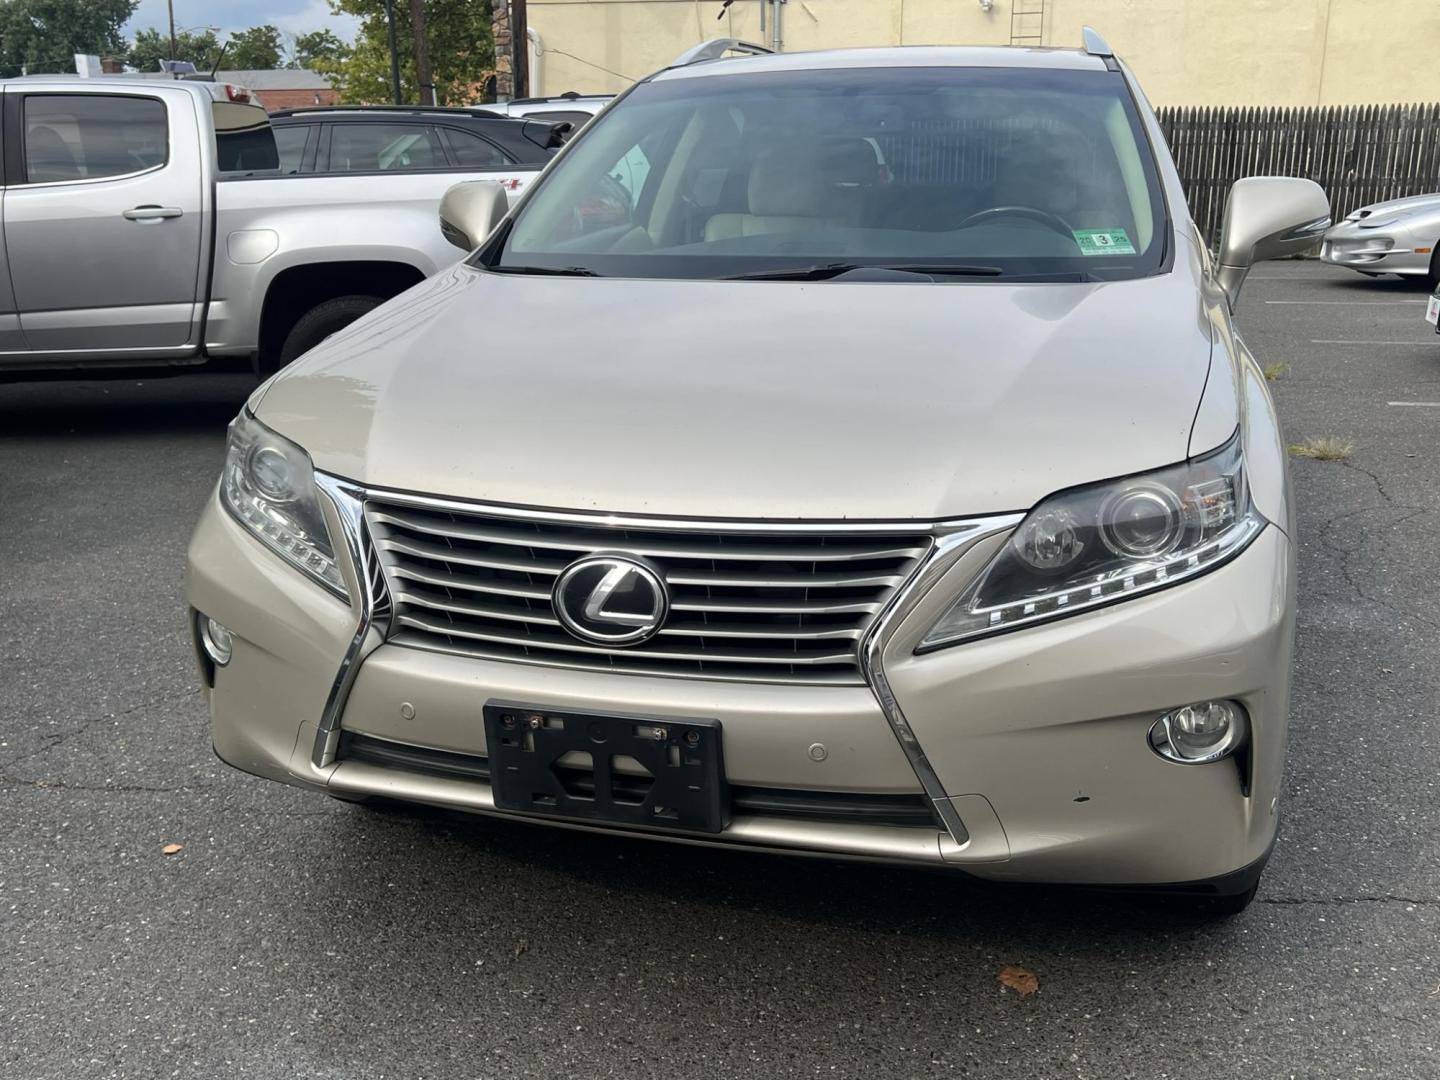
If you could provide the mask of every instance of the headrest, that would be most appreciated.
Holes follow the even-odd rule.
[[[854,137],[850,138],[837,138],[826,141],[823,148],[824,174],[833,185],[869,187],[877,183],[881,174],[881,168],[875,147],[866,138]]]
[[[802,216],[821,217],[826,214],[827,180],[821,168],[819,147],[813,144],[788,147],[779,147],[762,152],[752,166],[748,182],[748,205],[750,214],[756,216]]]

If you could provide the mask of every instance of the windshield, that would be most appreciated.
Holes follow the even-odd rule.
[[[502,236],[479,256],[491,268],[658,278],[785,277],[789,271],[841,271],[856,266],[945,271],[975,277],[1041,280],[1114,279],[1151,275],[1162,265],[1166,218],[1152,157],[1122,75],[1113,72],[1011,68],[872,68],[690,77],[645,83],[600,115],[542,179]]]

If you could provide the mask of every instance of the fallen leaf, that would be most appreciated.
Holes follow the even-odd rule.
[[[166,855],[172,855],[178,853],[183,849],[183,845],[179,843],[168,843],[162,849],[162,853]]]
[[[998,976],[999,982],[1004,986],[1015,991],[1023,998],[1036,992],[1039,987],[1038,979],[1034,974],[1019,966],[1008,965],[1000,969]]]
[[[514,951],[515,957],[519,957],[528,951],[529,945],[528,941],[522,938],[516,945]]]

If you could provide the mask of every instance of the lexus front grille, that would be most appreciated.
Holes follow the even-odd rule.
[[[400,645],[485,658],[632,673],[755,681],[860,684],[859,645],[871,623],[930,547],[929,532],[841,526],[787,530],[713,523],[614,524],[599,516],[538,514],[371,493],[366,498],[366,519],[387,576],[394,607],[389,640]],[[669,593],[668,613],[654,637],[634,645],[620,646],[586,640],[567,630],[555,613],[551,594],[560,575],[574,561],[599,552],[637,557],[658,571]]]

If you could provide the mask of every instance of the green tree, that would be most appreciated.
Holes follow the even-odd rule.
[[[467,104],[481,100],[484,79],[494,68],[494,51],[491,27],[491,0],[424,0],[433,79],[436,85],[436,101],[441,104]],[[383,0],[328,0],[333,11],[360,17],[361,22],[351,53],[325,73],[333,75],[343,101],[357,103],[385,103],[391,101],[389,49]],[[397,43],[401,61],[401,89],[404,102],[416,103],[420,100],[416,81],[409,5],[401,0],[395,4]]]
[[[267,24],[248,28],[230,36],[222,65],[229,70],[265,70],[278,68],[281,63],[283,48],[283,39],[279,30],[272,25]]]
[[[349,56],[350,48],[337,36],[326,28],[295,35],[288,67],[301,68],[327,72],[335,70]]]
[[[160,60],[170,58],[170,39],[168,33],[153,28],[137,31],[125,61],[137,70],[152,72],[158,70]],[[199,69],[208,71],[219,57],[220,45],[214,32],[207,30],[199,34],[186,31],[177,32],[175,59],[190,61]]]
[[[0,76],[18,76],[24,71],[43,73],[75,72],[74,54],[124,55],[127,46],[120,29],[134,12],[137,0],[8,0],[0,5]]]

